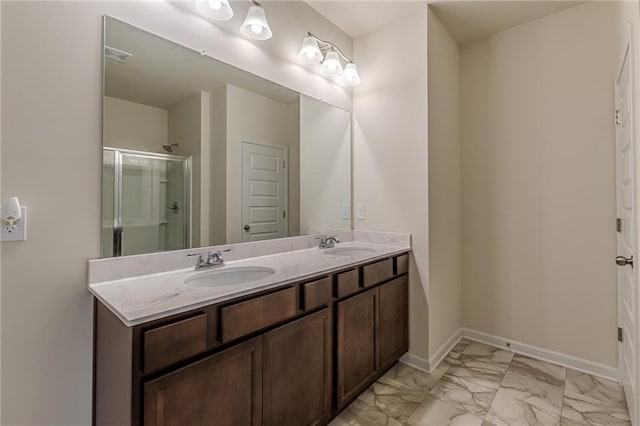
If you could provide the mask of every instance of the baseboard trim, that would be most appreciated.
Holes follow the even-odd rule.
[[[436,352],[429,360],[429,365],[431,368],[430,372],[433,372],[449,353],[463,337],[462,333],[464,329],[460,328],[450,336],[447,340]]]
[[[455,333],[450,336],[447,340],[438,350],[434,356],[429,359],[424,358],[407,352],[401,357],[399,361],[410,366],[429,373],[433,372],[442,361],[459,341],[462,337],[462,329],[458,329]]]
[[[425,372],[430,373],[430,364],[429,360],[413,354],[407,352],[399,358],[399,362]]]
[[[549,362],[614,381],[619,382],[618,370],[613,367],[590,361],[570,355],[542,348],[494,335],[467,328],[461,328],[461,337],[469,338],[468,339],[504,349],[533,358]]]

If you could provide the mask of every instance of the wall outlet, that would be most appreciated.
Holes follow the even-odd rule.
[[[350,205],[348,204],[343,204],[342,207],[342,213],[341,215],[342,219],[346,219],[344,220],[350,219]]]
[[[26,240],[27,214],[27,210],[25,206],[21,206],[21,212],[22,216],[18,222],[12,225],[6,224],[2,224],[2,227],[0,235],[0,241],[22,241]]]
[[[357,204],[356,209],[356,218],[359,220],[365,220],[366,215],[365,212],[365,205],[363,204]]]

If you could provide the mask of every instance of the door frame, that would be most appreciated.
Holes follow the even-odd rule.
[[[634,246],[632,255],[636,262],[640,261],[639,233],[640,223],[638,219],[640,215],[640,197],[638,197],[638,186],[640,182],[638,171],[640,160],[640,151],[638,145],[637,125],[638,121],[637,79],[636,75],[637,69],[636,63],[637,57],[634,26],[632,22],[628,26],[622,60],[618,65],[618,70],[614,84],[614,97],[617,101],[617,83],[621,75],[625,62],[629,60],[629,83],[631,87],[631,100],[632,104],[631,129],[632,133],[631,142],[634,151],[633,158],[634,162],[632,171],[633,177],[633,198],[632,202],[634,207],[633,230],[633,236]],[[635,288],[634,312],[635,332],[634,340],[635,344],[634,352],[635,356],[634,363],[635,374],[632,378],[635,395],[633,395],[634,403],[628,407],[631,420],[633,425],[640,425],[640,409],[638,399],[640,394],[640,278],[638,272],[633,275],[633,284]],[[619,272],[616,267],[617,310],[617,319],[618,327],[622,326],[622,290],[618,276]],[[619,169],[617,127],[614,136],[616,155],[616,217],[619,213],[618,178]],[[618,377],[622,385],[623,371],[623,358],[622,343],[617,341],[618,363]],[[620,236],[616,233],[616,253],[618,250],[618,240]],[[628,391],[625,387],[625,397]],[[628,396],[627,401],[632,400]]]
[[[242,156],[244,144],[249,144],[283,150],[283,156],[287,166],[283,168],[284,180],[283,202],[286,215],[283,219],[284,229],[284,233],[283,238],[289,236],[289,207],[288,200],[289,178],[289,173],[290,163],[288,155],[288,146],[279,144],[275,144],[264,142],[257,142],[241,139],[239,158],[240,166],[238,170],[239,175],[238,180],[238,210],[240,218],[238,221],[237,238],[239,243],[243,241],[242,227],[243,217],[243,176],[243,158]]]

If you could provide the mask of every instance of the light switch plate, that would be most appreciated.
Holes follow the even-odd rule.
[[[342,207],[342,219],[344,219],[346,220],[350,218],[350,205],[348,204],[343,204]]]
[[[27,210],[25,206],[21,206],[21,217],[19,221],[12,227],[11,225],[3,224],[1,229],[0,236],[1,236],[0,241],[22,241],[26,240],[27,214]]]
[[[363,204],[357,204],[356,209],[356,218],[359,220],[365,220],[366,215],[365,214],[365,205]]]

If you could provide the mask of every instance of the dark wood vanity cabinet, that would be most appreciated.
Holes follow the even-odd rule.
[[[95,366],[95,425],[139,426],[307,426],[326,425],[342,409],[396,362],[408,348],[408,254],[403,254],[227,301],[128,328],[102,304],[96,303]]]
[[[396,362],[398,358],[408,350],[408,276],[404,275],[378,287],[378,317],[376,347],[377,354],[376,358],[378,371],[383,371],[389,368]]]
[[[143,412],[144,426],[182,426],[186,425],[247,426],[262,425],[262,338],[257,338],[238,345],[225,351],[208,357],[182,368],[144,383],[144,408]]]
[[[372,289],[341,302],[337,302],[337,338],[336,342],[337,360],[337,408],[341,409],[364,390],[376,376],[375,338],[376,330],[377,289]]]
[[[321,424],[331,418],[331,328],[329,307],[321,311],[298,320],[265,334],[263,338],[263,426],[293,426]]]
[[[337,303],[337,377],[336,398],[338,410],[343,408],[369,386],[375,377],[389,368],[408,350],[408,275],[403,275],[349,299]]]

